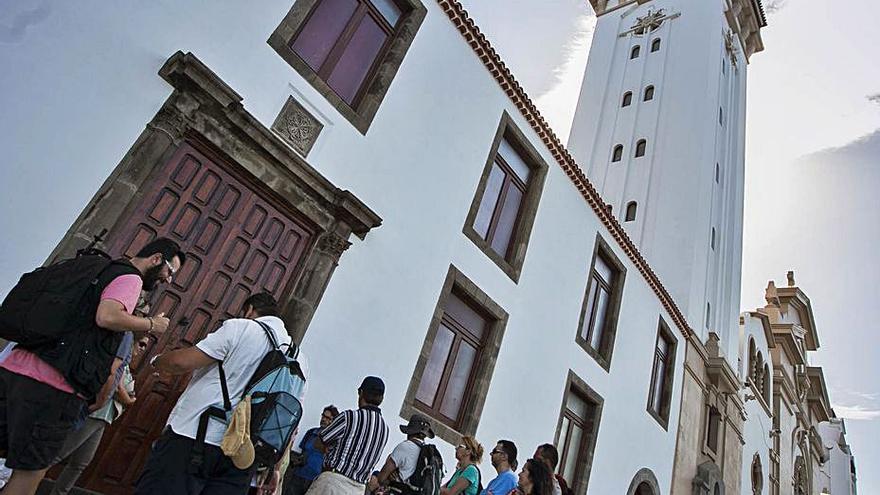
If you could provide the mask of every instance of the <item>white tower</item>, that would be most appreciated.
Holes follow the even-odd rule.
[[[763,49],[759,29],[766,24],[759,0],[590,0],[598,19],[568,145],[572,153],[672,295],[692,327],[705,341],[708,331],[717,332],[726,355],[735,362],[741,278],[746,74],[749,55]]]

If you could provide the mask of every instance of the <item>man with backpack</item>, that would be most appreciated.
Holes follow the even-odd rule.
[[[435,495],[439,493],[443,471],[443,464],[442,457],[436,447],[425,443],[426,438],[434,438],[435,434],[428,419],[420,413],[413,413],[407,425],[399,426],[402,433],[407,434],[407,439],[396,446],[377,475],[371,477],[368,488],[375,493],[381,486],[389,486],[392,493],[398,493],[402,495]]]
[[[139,317],[132,315],[142,288],[150,292],[160,283],[169,281],[186,259],[179,246],[169,239],[159,238],[147,244],[130,260],[111,260],[107,255],[94,251],[25,274],[0,306],[0,337],[16,342],[16,346],[0,365],[0,457],[6,457],[6,465],[14,470],[3,494],[32,495],[69,434],[83,419],[88,408],[95,409],[105,400],[108,378],[115,373],[119,362],[117,355],[125,333],[129,331],[163,333],[169,325],[165,316]]]
[[[135,495],[240,495],[246,493],[256,469],[268,458],[274,459],[271,465],[264,466],[274,471],[263,488],[271,492],[278,480],[277,471],[284,449],[288,449],[301,414],[301,400],[304,394],[305,374],[298,361],[284,362],[278,376],[263,373],[264,365],[273,358],[285,359],[283,349],[292,350],[291,340],[279,315],[279,305],[269,293],[257,293],[244,300],[240,318],[227,319],[219,328],[192,347],[175,350],[155,357],[150,364],[159,371],[179,376],[193,371],[192,378],[170,414],[162,435],[155,443],[135,490]],[[260,422],[265,416],[279,419],[288,408],[293,411],[284,424],[275,424],[272,432],[282,434],[281,445],[271,449],[268,456],[264,454],[268,443],[254,437],[260,430]],[[253,392],[253,387],[268,381],[273,383],[281,381],[295,371],[300,378],[298,387],[289,394]],[[221,447],[230,435],[243,437],[242,448],[228,456]],[[287,409],[266,410],[262,406],[270,403],[278,407],[283,404]],[[217,400],[222,396],[222,409]]]

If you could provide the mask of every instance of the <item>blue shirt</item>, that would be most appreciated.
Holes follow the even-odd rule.
[[[308,480],[314,480],[321,473],[324,457],[323,453],[317,450],[314,443],[317,439],[321,428],[314,428],[307,431],[300,443],[300,447],[305,460],[304,464],[296,469],[294,474],[299,477]]]
[[[487,487],[482,491],[480,495],[507,495],[518,485],[518,477],[512,470],[508,470],[501,473],[489,483]]]

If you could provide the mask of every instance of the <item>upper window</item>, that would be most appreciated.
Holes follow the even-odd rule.
[[[709,329],[711,325],[711,305],[708,301],[706,306],[705,321],[705,326],[708,330]]]
[[[668,425],[673,383],[676,345],[675,339],[666,325],[661,318],[657,334],[647,410],[665,429]]]
[[[652,41],[651,48],[650,52],[655,52],[659,51],[661,44],[661,40],[658,38]]]
[[[637,141],[635,152],[635,157],[641,157],[645,155],[646,151],[646,140],[644,139],[639,139],[641,140]]]
[[[624,93],[621,106],[624,107],[630,106],[632,101],[632,92],[627,91],[629,92]]]
[[[707,421],[705,435],[705,447],[713,454],[718,454],[719,450],[721,435],[722,416],[716,407],[709,406],[708,409]]]
[[[723,125],[723,108],[719,107],[719,125]]]
[[[630,54],[630,59],[634,59],[639,57],[640,51],[640,46],[637,45],[632,47]]]
[[[298,0],[269,39],[269,44],[295,68],[347,118],[364,134],[367,130],[418,28],[425,16],[426,10],[418,0]],[[389,50],[392,44],[403,49]]]
[[[710,237],[710,245],[712,250],[715,250],[716,244],[716,231],[714,227],[712,227]]]
[[[637,209],[637,203],[634,201],[632,201],[627,204],[625,215],[625,221],[628,222],[635,221],[636,217]]]
[[[596,442],[603,400],[586,383],[570,371],[557,432],[556,446],[560,457],[556,472],[567,480],[575,493],[586,493]]]
[[[649,101],[653,99],[654,95],[654,86],[647,86],[644,91],[644,94],[643,101]]]
[[[716,163],[715,170],[715,181],[716,183],[720,183],[720,167],[719,163]]]
[[[447,441],[457,441],[457,435],[475,432],[508,315],[454,267],[450,267],[449,272],[410,385],[402,412],[422,411],[439,421],[438,434]]]
[[[616,331],[616,327],[621,303],[623,284],[625,276],[625,268],[602,238],[597,236],[586,292],[579,320],[579,327],[576,340],[583,348],[607,370],[609,369]]]
[[[612,162],[617,162],[621,161],[623,153],[623,145],[619,144],[617,144],[613,149],[612,158]]]
[[[505,112],[498,131],[468,216],[464,232],[470,238],[514,280],[518,280],[545,175],[548,167],[537,152],[514,126]]]

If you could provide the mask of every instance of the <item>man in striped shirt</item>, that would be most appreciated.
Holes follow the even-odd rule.
[[[325,428],[321,431],[315,443],[318,448],[326,452],[322,474],[316,479],[308,490],[307,495],[363,495],[366,483],[374,469],[387,442],[389,430],[382,417],[379,407],[384,397],[385,383],[378,377],[368,376],[363,381],[358,390],[358,409],[345,411],[340,414]]]

